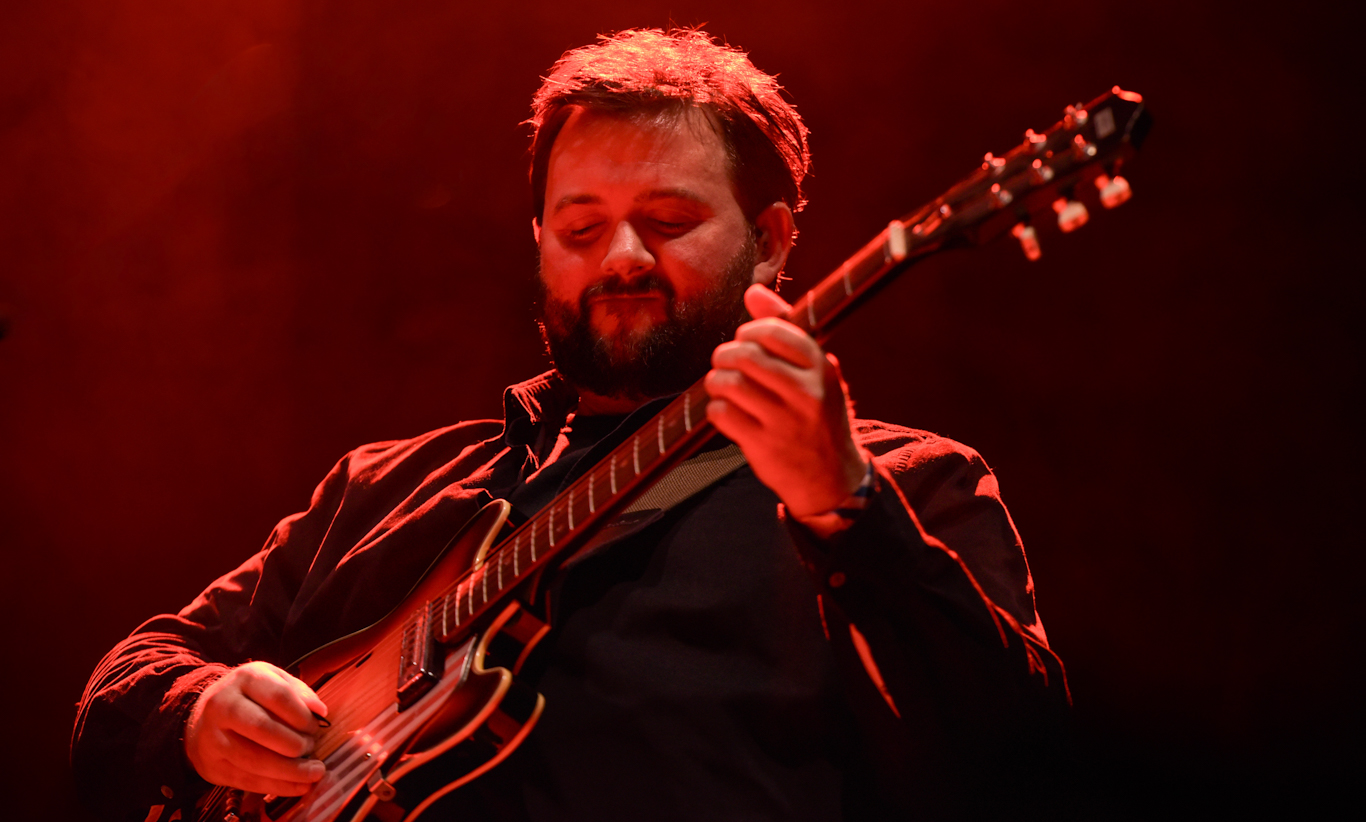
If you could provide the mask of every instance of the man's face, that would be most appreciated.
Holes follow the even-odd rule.
[[[604,396],[642,398],[680,391],[705,374],[713,348],[730,337],[743,319],[742,293],[754,279],[755,250],[752,230],[734,196],[721,139],[699,114],[642,123],[580,109],[572,113],[555,141],[548,163],[546,205],[539,234],[542,325],[556,367],[578,386]]]

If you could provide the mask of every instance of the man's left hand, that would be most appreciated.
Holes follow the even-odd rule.
[[[718,430],[739,445],[758,478],[778,495],[795,517],[824,514],[843,502],[859,485],[866,471],[866,460],[851,437],[847,394],[835,356],[824,353],[812,337],[793,324],[781,319],[791,308],[778,294],[761,285],[753,285],[744,294],[745,306],[755,319],[739,327],[735,339],[716,348],[705,384],[711,398],[707,408],[708,417]]]

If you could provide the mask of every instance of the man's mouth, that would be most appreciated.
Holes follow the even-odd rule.
[[[639,293],[614,293],[597,295],[589,298],[589,305],[602,305],[609,308],[628,308],[635,307],[648,302],[654,302],[667,303],[669,296],[659,291],[650,291]]]

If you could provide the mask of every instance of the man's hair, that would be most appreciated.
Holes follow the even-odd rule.
[[[634,29],[599,37],[599,43],[566,52],[554,65],[533,98],[531,182],[536,221],[540,221],[544,212],[549,160],[553,143],[575,106],[626,116],[677,116],[698,108],[707,114],[722,140],[736,197],[747,219],[753,221],[765,207],[782,200],[795,212],[805,205],[801,184],[810,164],[806,127],[774,77],[756,69],[742,50],[715,43],[707,33],[691,29]]]

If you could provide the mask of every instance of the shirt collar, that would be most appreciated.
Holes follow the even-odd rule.
[[[504,439],[509,446],[531,446],[537,442],[541,428],[546,422],[561,427],[568,413],[577,403],[578,395],[558,371],[552,370],[524,382],[507,387],[503,396],[505,419]]]

